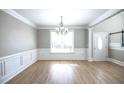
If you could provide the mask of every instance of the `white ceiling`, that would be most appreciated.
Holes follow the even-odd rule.
[[[71,26],[87,26],[92,22],[102,15],[109,10],[107,9],[88,9],[72,10],[50,10],[46,9],[48,10],[42,9],[16,9],[13,11],[15,11],[20,14],[20,15],[24,17],[33,23],[37,26],[39,27],[42,26],[54,26],[59,25],[60,21],[60,16],[63,16],[63,21],[64,25]]]

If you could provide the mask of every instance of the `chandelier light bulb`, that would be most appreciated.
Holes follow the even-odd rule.
[[[63,24],[63,16],[60,16],[61,20],[60,24],[58,25],[60,26],[56,28],[56,32],[60,34],[66,34],[68,32],[68,28],[64,27]]]

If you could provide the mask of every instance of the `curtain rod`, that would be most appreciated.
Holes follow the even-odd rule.
[[[121,31],[112,33],[109,33],[109,35],[115,34],[122,33],[122,39],[121,44],[123,48],[124,46],[124,30]]]
[[[111,33],[108,34],[112,35],[113,34],[124,33],[123,29],[122,31]]]

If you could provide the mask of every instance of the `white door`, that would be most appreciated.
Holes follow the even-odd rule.
[[[108,33],[104,32],[94,32],[93,35],[93,59],[96,61],[106,61],[108,56]]]

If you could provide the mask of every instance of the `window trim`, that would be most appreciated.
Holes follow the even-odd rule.
[[[74,53],[75,49],[74,51],[74,30],[69,30],[69,32],[73,32],[73,36],[72,47],[73,51],[69,52],[64,52],[66,53],[62,52],[53,52],[51,51],[52,49],[52,45],[51,41],[52,43],[51,38],[51,32],[55,32],[57,30],[50,30],[50,49],[50,53],[55,54],[70,54]]]

